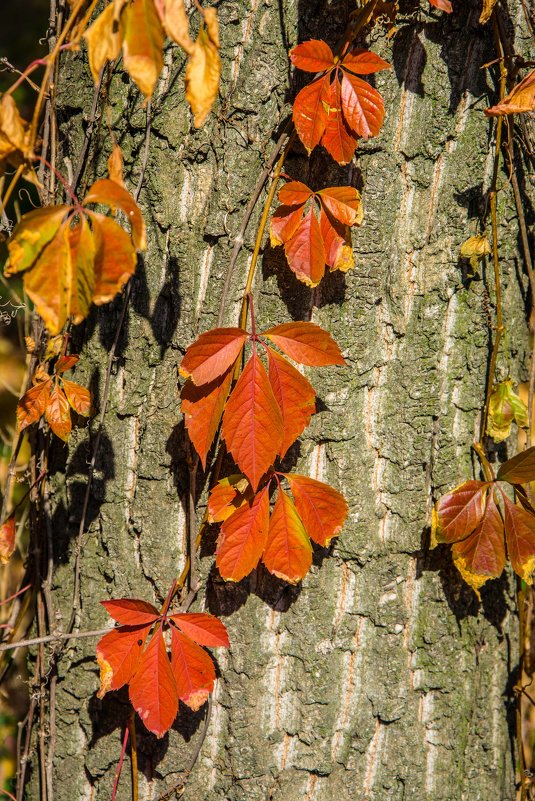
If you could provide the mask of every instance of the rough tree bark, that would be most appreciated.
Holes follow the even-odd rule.
[[[357,161],[347,169],[336,167],[323,153],[308,161],[297,148],[286,166],[291,175],[323,186],[341,180],[363,187],[365,223],[353,236],[357,268],[310,291],[292,279],[281,253],[266,247],[254,290],[260,324],[311,318],[330,330],[347,356],[348,368],[317,370],[312,378],[323,404],[311,427],[290,455],[301,471],[325,479],[344,492],[350,505],[350,520],[330,551],[317,553],[313,569],[299,588],[287,587],[261,571],[237,585],[225,585],[213,570],[213,541],[203,545],[199,567],[208,584],[206,607],[226,620],[233,648],[216,656],[221,671],[206,739],[182,797],[188,801],[336,801],[343,798],[448,801],[514,799],[514,671],[518,653],[513,580],[508,576],[483,589],[481,606],[453,569],[448,549],[427,550],[429,514],[433,498],[473,473],[470,450],[483,397],[493,291],[491,279],[463,284],[458,262],[458,245],[476,230],[493,168],[489,126],[481,111],[495,91],[482,65],[495,59],[491,28],[478,26],[479,1],[457,2],[454,15],[419,16],[417,3],[406,0],[392,42],[379,30],[365,42],[394,64],[374,81],[386,99],[387,117],[381,136],[359,147]],[[215,325],[229,257],[249,196],[289,113],[294,81],[286,53],[297,41],[315,36],[337,42],[354,4],[321,0],[235,0],[221,3],[223,78],[220,105],[200,132],[193,131],[182,88],[183,54],[171,46],[152,108],[150,151],[140,202],[149,228],[149,249],[137,272],[111,381],[111,396],[91,499],[81,570],[80,629],[101,628],[107,619],[99,600],[123,595],[159,600],[185,562],[187,472],[177,385],[177,364],[194,335]],[[97,700],[98,673],[92,640],[72,641],[59,665],[54,756],[55,800],[109,799],[129,706],[123,693]],[[72,610],[73,562],[89,455],[98,425],[74,432],[68,447],[55,447],[51,487],[55,557],[53,597],[62,626]],[[159,742],[137,721],[142,800],[154,799],[178,781],[202,733],[205,708],[195,715],[183,708],[173,730]],[[515,378],[525,378],[524,278],[520,273],[513,194],[507,188],[498,195],[505,308]],[[64,57],[58,90],[61,156],[76,160],[94,93],[84,52]],[[112,124],[125,155],[129,187],[137,185],[143,153],[146,117],[139,94],[117,67],[109,87]],[[107,358],[122,307],[122,298],[93,313],[73,338],[82,355],[76,375],[102,397]],[[257,207],[236,272],[223,320],[235,324],[259,212]],[[103,174],[111,143],[103,113],[92,138],[86,181]],[[524,51],[528,42],[520,0],[509,0],[504,14],[517,51]],[[38,770],[34,769],[27,798],[38,799]],[[131,798],[126,772],[118,798]]]

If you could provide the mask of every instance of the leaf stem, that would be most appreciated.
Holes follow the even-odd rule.
[[[120,758],[119,761],[114,780],[113,788],[112,792],[111,801],[115,801],[117,793],[118,785],[120,777],[129,737],[129,727],[127,726],[125,730]]]
[[[130,735],[131,753],[131,770],[132,792],[132,801],[138,801],[139,797],[138,776],[138,769],[137,746],[135,723],[135,711],[133,708],[128,721],[128,730]]]

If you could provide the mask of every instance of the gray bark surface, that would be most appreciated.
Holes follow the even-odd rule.
[[[331,276],[313,293],[292,279],[281,252],[267,247],[253,287],[260,327],[293,319],[311,319],[328,329],[340,344],[349,366],[307,371],[323,404],[291,456],[298,469],[343,490],[351,509],[347,526],[329,551],[317,552],[313,568],[299,588],[289,587],[260,571],[237,585],[223,583],[213,567],[213,541],[202,548],[199,568],[208,585],[205,608],[221,616],[229,628],[232,650],[216,652],[220,672],[207,737],[182,797],[188,801],[391,801],[511,801],[514,797],[514,670],[518,654],[513,580],[507,576],[483,589],[481,605],[455,571],[447,548],[428,551],[429,512],[434,498],[473,474],[470,449],[483,396],[489,342],[488,311],[492,306],[483,281],[462,284],[458,246],[475,231],[492,171],[492,153],[483,109],[494,89],[481,65],[494,59],[491,30],[478,26],[479,2],[457,2],[455,15],[418,16],[416,4],[405,3],[392,43],[378,30],[366,43],[394,65],[371,80],[385,97],[387,116],[381,136],[361,145],[354,165],[340,169],[321,152],[308,161],[298,149],[287,164],[288,173],[318,186],[346,182],[362,187],[366,221],[354,235],[356,270]],[[111,396],[93,489],[82,566],[80,630],[107,625],[100,599],[128,596],[160,601],[185,562],[187,477],[176,370],[184,351],[198,333],[215,326],[230,253],[248,199],[289,111],[294,84],[286,49],[314,35],[334,44],[344,29],[351,3],[236,0],[219,4],[224,72],[220,103],[203,129],[194,132],[183,96],[183,53],[168,47],[164,71],[153,102],[150,154],[140,202],[148,225],[149,249],[137,272],[111,384]],[[129,708],[126,693],[111,693],[99,702],[94,642],[82,640],[70,643],[59,666],[54,801],[109,800]],[[68,446],[55,448],[52,503],[55,551],[54,600],[65,626],[71,611],[74,550],[96,422],[73,433]],[[142,801],[156,798],[179,779],[202,732],[205,709],[195,714],[182,708],[173,730],[159,742],[137,722]],[[519,280],[515,213],[510,190],[498,195],[505,310],[516,379],[522,379],[526,352],[524,309]],[[75,160],[93,93],[85,52],[66,57],[58,90],[63,155]],[[138,92],[118,68],[110,86],[111,119],[125,156],[129,188],[138,183],[146,117]],[[93,312],[73,338],[82,355],[75,377],[100,397],[122,299]],[[260,207],[249,227],[225,312],[225,324],[235,325]],[[104,118],[92,149],[88,181],[103,174],[111,144]],[[517,52],[526,47],[520,1],[508,3]],[[125,764],[118,799],[130,799],[128,768]],[[35,768],[27,798],[38,798],[38,772]]]

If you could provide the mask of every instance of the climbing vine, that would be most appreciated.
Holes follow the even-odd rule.
[[[197,552],[207,523],[220,526],[214,562],[223,581],[240,581],[262,562],[270,573],[291,585],[302,581],[312,564],[313,543],[323,548],[342,533],[349,506],[337,488],[285,469],[282,460],[316,413],[316,392],[302,368],[346,367],[343,355],[330,333],[310,321],[291,321],[257,332],[252,286],[268,220],[271,245],[283,248],[289,270],[309,289],[318,286],[327,273],[353,268],[352,230],[362,223],[365,212],[359,191],[353,186],[312,187],[282,171],[291,148],[300,140],[308,154],[321,145],[339,166],[353,161],[360,140],[379,135],[385,115],[384,98],[364,77],[391,68],[378,54],[354,45],[366,26],[384,23],[394,36],[397,3],[369,0],[352,15],[344,36],[333,49],[322,39],[300,43],[289,52],[291,64],[314,77],[294,97],[291,121],[273,155],[252,206],[267,183],[267,195],[236,325],[205,330],[189,345],[181,362],[181,411],[189,438],[192,486],[201,470],[208,485],[207,509],[199,530],[190,531],[185,569],[172,583],[161,610],[141,599],[106,599],[101,602],[118,627],[85,634],[102,637],[95,648],[101,671],[100,697],[128,684],[130,701],[145,727],[161,738],[174,724],[180,701],[197,711],[215,687],[215,667],[205,648],[230,647],[225,625],[213,615],[188,611],[201,590],[196,568]],[[11,495],[14,467],[24,436],[29,436],[33,456],[29,495],[40,521],[48,516],[47,461],[52,435],[67,442],[73,425],[93,413],[90,390],[63,376],[77,365],[80,356],[69,352],[72,329],[86,318],[93,305],[105,305],[123,292],[123,307],[110,360],[111,365],[130,296],[130,280],[146,244],[145,222],[137,202],[147,158],[134,194],[125,187],[120,147],[114,145],[108,164],[109,177],[97,180],[79,200],[78,183],[84,169],[85,151],[74,175],[65,177],[58,170],[41,126],[44,115],[49,129],[60,56],[85,44],[98,98],[105,78],[119,61],[143,95],[150,135],[150,104],[162,67],[166,36],[186,53],[185,94],[196,127],[202,127],[217,97],[221,70],[217,10],[196,5],[196,38],[182,0],[111,0],[95,19],[96,1],[70,0],[70,12],[48,56],[30,65],[0,98],[0,170],[15,170],[9,181],[3,175],[2,209],[4,216],[20,179],[34,184],[43,206],[21,216],[9,237],[5,277],[21,275],[23,290],[35,308],[33,327],[27,338],[28,375],[17,409],[18,429],[4,494],[0,535],[0,559],[7,564],[15,548],[17,505]],[[464,242],[461,252],[475,274],[482,260],[491,258],[494,270],[496,320],[479,436],[474,445],[484,476],[466,482],[438,499],[433,515],[432,544],[451,543],[454,563],[477,594],[485,582],[502,574],[507,555],[525,590],[535,570],[535,515],[529,483],[535,480],[535,448],[526,449],[494,471],[489,459],[487,437],[499,442],[509,436],[512,424],[531,426],[535,373],[533,369],[527,406],[516,392],[510,376],[498,381],[497,365],[506,325],[502,319],[496,197],[504,116],[534,109],[534,72],[506,88],[505,61],[509,57],[492,0],[484,0],[480,22],[494,24],[501,68],[499,102],[485,113],[496,121],[494,174],[489,199],[492,244],[488,242],[485,219],[480,233]],[[66,631],[44,633],[54,620],[50,597],[51,542],[43,544],[41,562],[11,601],[18,604],[0,650],[5,652],[29,643],[54,642],[50,667],[38,662],[41,680],[54,682],[63,641],[84,634],[75,630],[87,506],[108,400],[110,367],[100,407],[100,424],[91,460],[77,546],[73,616]],[[23,119],[12,95],[24,80],[38,90],[32,120]],[[32,592],[38,593],[38,638],[26,641],[22,635]],[[123,742],[123,756],[129,736],[135,761],[135,719],[133,715]],[[453,9],[449,0],[429,0],[432,6],[449,14]],[[24,796],[25,771],[18,771],[17,801]],[[38,87],[29,78],[38,68],[44,71]],[[137,799],[137,773],[133,771],[133,797]],[[271,208],[277,192],[279,205]]]

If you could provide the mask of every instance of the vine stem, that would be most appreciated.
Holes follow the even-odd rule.
[[[130,730],[128,725],[125,730],[122,747],[121,753],[115,776],[114,781],[111,799],[111,801],[115,801],[117,793],[118,785],[120,777],[129,737]]]
[[[131,770],[132,792],[132,801],[139,801],[138,772],[137,744],[135,722],[135,711],[133,708],[128,721],[128,729],[130,737],[131,749]]]
[[[272,203],[285,160],[295,137],[295,132],[294,130],[287,140],[276,164],[271,184],[264,206],[258,229],[253,253],[244,291],[239,324],[242,329],[246,324],[253,281],[264,234]]]

